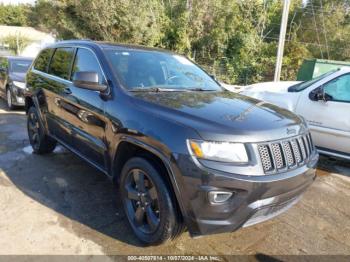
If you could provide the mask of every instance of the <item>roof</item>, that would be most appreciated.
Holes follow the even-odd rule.
[[[168,53],[173,53],[172,51],[164,49],[152,47],[143,46],[141,45],[125,44],[109,42],[98,41],[88,40],[63,40],[65,41],[60,41],[48,47],[54,47],[70,45],[74,45],[93,46],[97,46],[103,49],[114,48],[128,50],[135,50],[152,51]]]

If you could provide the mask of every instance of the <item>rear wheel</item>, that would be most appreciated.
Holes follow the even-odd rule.
[[[7,106],[9,110],[13,110],[14,108],[14,106],[12,100],[12,94],[10,88],[7,88],[6,92],[6,96]]]
[[[33,149],[33,152],[37,154],[45,154],[50,153],[55,149],[56,145],[57,144],[55,140],[45,134],[43,127],[40,122],[39,120],[39,116],[37,110],[33,105],[28,111],[27,126],[28,134],[30,143]]]
[[[145,159],[138,157],[131,159],[124,165],[121,176],[120,191],[122,195],[124,208],[129,222],[136,235],[143,243],[155,245],[160,244],[176,236],[182,230],[182,224],[179,219],[179,215],[176,210],[175,201],[165,182],[163,180],[159,172]]]

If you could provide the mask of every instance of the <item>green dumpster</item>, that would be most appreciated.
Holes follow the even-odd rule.
[[[350,62],[336,61],[331,60],[313,59],[305,59],[298,72],[297,79],[299,81],[305,81],[310,80],[316,77],[332,70],[340,68],[346,66],[350,66]]]

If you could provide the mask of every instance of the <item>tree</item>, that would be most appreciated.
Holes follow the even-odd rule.
[[[15,35],[10,35],[4,38],[3,38],[1,42],[6,46],[8,46],[9,49],[13,54],[18,55],[24,50],[24,48],[28,46],[32,41],[32,40],[24,36],[22,36],[19,34]]]
[[[25,26],[28,24],[27,21],[28,14],[31,8],[27,5],[8,5],[0,4],[0,24],[4,25],[15,26]]]
[[[197,62],[210,73],[216,75],[219,79],[230,83],[245,84],[260,81],[271,80],[273,76],[281,17],[282,1],[278,0],[148,0],[141,1],[137,0],[38,0],[27,16],[32,26],[47,31],[55,33],[59,39],[86,38],[105,41],[121,42],[166,48],[186,55]],[[291,5],[282,70],[282,80],[295,79],[300,65],[305,58],[328,58],[342,60],[350,59],[350,50],[348,45],[350,38],[350,21],[348,0],[308,0],[307,5],[303,7],[302,0],[294,0]]]

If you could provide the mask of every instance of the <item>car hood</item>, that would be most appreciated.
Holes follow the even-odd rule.
[[[278,82],[264,82],[250,85],[244,88],[241,89],[243,90],[239,93],[243,93],[243,94],[248,91],[251,92],[261,92],[266,91],[276,93],[284,93],[288,92],[288,89],[289,87],[294,85],[300,83],[300,81],[280,81]]]
[[[283,81],[279,82],[265,82],[251,85],[247,87],[239,93],[241,94],[271,103],[278,106],[294,112],[296,107],[297,102],[299,98],[300,94],[299,92],[288,92],[288,88],[300,82],[298,81]]]
[[[204,139],[222,141],[220,140],[245,141],[264,141],[278,139],[304,132],[305,127],[301,119],[292,113],[286,110],[265,102],[235,93],[227,92],[153,92],[151,93],[136,93],[135,95],[138,99],[142,99],[135,104],[142,107],[146,110],[150,110],[155,114],[190,127],[194,128]],[[155,106],[149,106],[150,102]]]
[[[11,72],[9,75],[10,79],[13,81],[25,82],[26,73]]]

